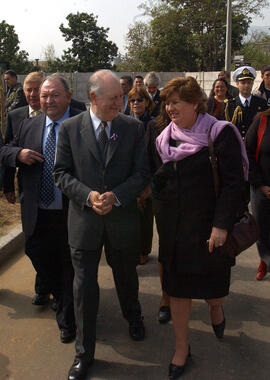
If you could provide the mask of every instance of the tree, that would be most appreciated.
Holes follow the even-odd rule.
[[[251,64],[256,70],[260,70],[264,65],[269,64],[270,60],[270,35],[265,33],[259,32],[253,32],[249,40],[245,42],[242,49],[239,53],[244,56],[244,62],[250,62]]]
[[[69,14],[66,18],[68,22],[68,27],[64,27],[62,23],[59,28],[63,35],[66,41],[71,41],[71,47],[64,51],[62,58],[62,69],[73,71],[85,72],[94,71],[98,69],[108,69],[112,67],[112,61],[117,55],[118,48],[117,48],[116,44],[108,40],[108,34],[109,28],[105,28],[97,26],[97,16],[91,13],[81,13],[77,12],[77,14]]]
[[[0,62],[7,62],[12,69],[19,74],[23,74],[29,72],[33,68],[33,64],[28,60],[28,53],[24,50],[20,50],[19,44],[19,40],[18,36],[15,31],[14,25],[9,25],[4,19],[0,24]]]
[[[141,46],[141,51],[137,50],[136,55],[147,56],[146,66],[146,70],[187,71],[196,70],[200,69],[209,71],[214,70],[219,70],[224,66],[225,46],[226,24],[226,0],[216,0],[213,5],[213,0],[149,0],[148,2],[141,4],[140,8],[143,10],[143,15],[148,16],[149,20],[145,25],[146,30],[148,27],[147,52],[145,52],[145,45]],[[253,14],[259,14],[267,2],[264,0],[256,0],[252,2],[252,7],[248,2],[240,0],[233,0],[233,6],[232,29],[232,52],[241,49],[243,42],[243,38],[246,34]],[[128,45],[126,57],[129,58],[129,63],[135,60],[135,56],[133,46],[130,40],[131,30],[133,34],[136,32],[136,24],[129,29],[127,36]]]

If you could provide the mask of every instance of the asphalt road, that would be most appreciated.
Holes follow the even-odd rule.
[[[214,336],[208,314],[207,307],[204,301],[194,301],[192,311],[190,326],[190,341],[192,358],[182,380],[270,380],[270,274],[261,283],[255,280],[258,259],[256,248],[253,247],[240,256],[232,274],[231,291],[224,308],[227,322],[224,341],[220,342]],[[33,294],[34,271],[28,259],[22,252],[18,252],[7,262],[0,266],[0,380],[65,380],[74,356],[74,343],[66,345],[60,343],[54,312],[48,307],[37,307],[30,305]],[[167,380],[168,365],[173,354],[174,342],[172,324],[160,325],[156,319],[160,298],[160,288],[157,267],[157,243],[155,239],[151,261],[144,266],[138,267],[140,279],[140,296],[147,332],[147,336],[144,342],[132,342],[128,334],[128,325],[121,315],[110,270],[103,258],[100,266],[99,279],[101,290],[101,300],[98,318],[96,360],[88,379],[119,380]]]

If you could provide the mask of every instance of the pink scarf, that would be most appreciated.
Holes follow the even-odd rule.
[[[213,124],[211,135],[213,142],[226,125],[232,127],[239,142],[241,149],[245,179],[247,180],[248,176],[248,169],[249,165],[245,147],[241,136],[237,128],[232,124],[226,121],[218,120],[207,113],[204,114],[199,114],[195,123],[190,130],[177,127],[177,125],[172,121],[161,133],[156,140],[156,146],[163,163],[171,161],[178,161],[196,153],[204,147],[208,147],[208,136],[211,125]],[[169,146],[170,138],[180,142],[178,147]]]

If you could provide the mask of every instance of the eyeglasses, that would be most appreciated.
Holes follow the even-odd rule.
[[[136,101],[140,103],[143,102],[144,99],[142,98],[135,98],[137,99],[132,98],[128,101],[130,101],[130,103],[135,103]]]

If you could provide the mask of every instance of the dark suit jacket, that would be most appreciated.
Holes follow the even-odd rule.
[[[33,118],[25,119],[22,123],[20,129],[11,143],[2,147],[0,151],[0,159],[3,165],[15,168],[17,166],[19,166],[18,174],[19,188],[21,207],[23,230],[26,236],[31,236],[34,230],[36,224],[39,200],[41,177],[43,164],[39,163],[36,163],[30,166],[18,162],[16,158],[18,153],[24,148],[32,149],[38,152],[42,153],[42,143],[46,114],[41,114]],[[80,110],[70,108],[70,116],[74,116],[80,113]]]
[[[5,129],[5,143],[7,144],[11,142],[18,132],[21,124],[23,120],[29,118],[29,107],[28,105],[13,110],[8,112],[6,120]],[[9,167],[5,167],[4,185],[4,193],[11,192],[15,191],[14,181],[16,169]]]
[[[85,103],[77,100],[73,98],[71,98],[70,106],[73,108],[74,108],[78,109],[82,111],[86,111],[87,109]]]
[[[152,99],[155,104],[155,106],[153,110],[151,115],[154,117],[156,117],[158,114],[160,109],[161,101],[160,94],[160,90],[157,90],[157,91],[153,99]]]
[[[137,253],[139,244],[139,217],[136,199],[137,195],[145,188],[149,181],[149,174],[144,137],[144,127],[140,122],[120,113],[112,122],[111,135],[108,145],[106,162],[104,167],[100,154],[89,112],[87,111],[69,120],[63,122],[59,131],[56,162],[54,172],[56,183],[65,195],[70,199],[68,223],[69,231],[69,243],[71,247],[88,250],[94,250],[100,247],[105,230],[109,239],[110,247]],[[86,201],[91,190],[95,190],[101,193],[112,190],[121,204],[119,207],[114,206],[111,212],[104,216],[97,215],[91,207],[86,206]]]
[[[9,112],[7,115],[5,127],[5,142],[6,144],[13,140],[13,139],[18,132],[21,124],[23,120],[29,117],[29,107],[28,105],[16,109]]]

